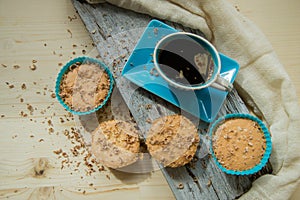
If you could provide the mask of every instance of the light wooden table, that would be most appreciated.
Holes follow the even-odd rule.
[[[56,76],[61,64],[72,58],[83,54],[83,50],[88,54],[93,54],[93,48],[91,39],[69,0],[44,1],[32,0],[25,1],[9,0],[0,0],[0,66],[1,79],[0,90],[1,94],[0,113],[1,138],[0,176],[0,197],[9,197],[13,199],[48,199],[55,196],[60,199],[80,199],[85,192],[87,199],[117,197],[138,199],[174,199],[173,195],[162,175],[159,171],[149,174],[123,177],[119,174],[107,171],[85,175],[91,170],[83,164],[73,159],[70,149],[74,147],[72,143],[81,143],[73,139],[68,139],[63,130],[76,125],[76,121],[69,117],[52,95]],[[300,2],[296,0],[281,1],[277,0],[256,1],[236,0],[230,1],[239,8],[241,12],[251,19],[262,29],[273,45],[281,61],[295,84],[298,96],[300,95],[300,67],[300,41],[299,12]],[[60,149],[64,151],[69,158],[60,157],[52,151]],[[34,63],[36,70],[29,69]],[[87,154],[83,151],[82,161]],[[292,199],[300,199],[299,194]],[[91,163],[91,158],[86,160]]]

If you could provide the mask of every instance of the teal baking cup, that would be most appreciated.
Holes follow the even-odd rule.
[[[266,126],[261,120],[256,117],[249,114],[242,114],[238,113],[236,114],[232,114],[224,115],[226,116],[220,118],[213,123],[209,131],[210,139],[210,150],[213,158],[218,167],[224,172],[228,174],[235,175],[248,175],[253,174],[261,170],[266,164],[267,163],[271,153],[272,149],[272,144],[270,132],[268,130]],[[249,169],[240,171],[238,170],[233,170],[225,168],[218,160],[214,152],[213,147],[213,135],[215,131],[225,120],[233,119],[235,118],[239,118],[248,119],[253,121],[257,123],[261,129],[264,135],[266,142],[266,148],[261,160],[260,159],[260,163],[253,167]]]
[[[113,74],[111,72],[107,66],[102,62],[94,58],[83,56],[82,57],[78,57],[71,60],[63,66],[58,74],[56,81],[55,90],[56,97],[61,105],[68,111],[75,115],[85,115],[90,114],[102,108],[107,102],[110,97],[113,90],[114,82]],[[67,72],[72,65],[78,63],[94,63],[98,64],[98,66],[105,70],[109,77],[110,83],[110,85],[108,93],[106,97],[101,104],[94,108],[90,110],[82,112],[80,111],[76,111],[70,108],[63,100],[60,95],[60,86],[63,75]]]

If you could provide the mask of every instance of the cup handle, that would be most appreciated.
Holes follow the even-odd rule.
[[[230,92],[233,88],[233,84],[231,83],[227,80],[219,75],[218,74],[217,78],[214,83],[211,84],[211,86],[215,88],[223,91],[227,91]]]

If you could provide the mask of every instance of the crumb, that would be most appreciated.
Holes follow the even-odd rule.
[[[57,155],[62,153],[62,149],[57,149],[59,150],[52,151],[56,154],[57,154]]]
[[[83,49],[82,52],[84,54],[86,54],[86,50]]]
[[[74,48],[78,46],[75,44],[72,45],[73,49]]]
[[[106,175],[106,177],[109,181],[110,180],[110,176],[108,175]]]
[[[149,118],[148,119],[147,117],[146,122],[150,124],[152,123],[152,120]]]
[[[21,67],[18,65],[14,65],[13,68],[15,69],[19,69]]]
[[[47,45],[45,42],[44,44],[45,48]]]
[[[49,126],[53,126],[52,121],[50,119],[47,121]]]
[[[35,135],[30,135],[30,138],[33,138],[34,136]]]
[[[62,66],[64,64],[62,63],[58,63],[58,66]]]
[[[96,33],[96,29],[94,29],[94,31],[93,29],[91,33],[94,34]]]
[[[51,97],[54,98],[56,97],[55,93],[51,93]]]
[[[33,71],[37,69],[35,68],[37,68],[35,64],[30,65],[29,68]]]
[[[67,29],[67,31],[70,35],[71,39],[72,37],[72,33],[70,29]]]
[[[76,52],[74,51],[71,53],[74,55],[76,55]]]
[[[35,85],[38,83],[34,82],[32,83]]]
[[[5,68],[7,68],[7,65],[4,64],[0,64]]]
[[[21,89],[24,90],[27,88],[25,83],[24,82],[21,86]]]
[[[44,140],[45,139],[40,139],[39,142],[43,142]]]
[[[152,107],[152,105],[150,104],[146,104],[145,107],[147,110],[151,109]]]
[[[14,88],[14,85],[9,85],[10,90],[11,89]]]
[[[55,130],[51,127],[48,129],[49,133],[53,133],[54,131]]]
[[[185,186],[181,183],[178,183],[180,184],[176,187],[179,189],[183,189],[184,187]]]
[[[1,118],[5,117],[5,114],[4,116],[2,113]]]
[[[210,178],[207,183],[207,187],[210,187],[212,184],[212,182]]]
[[[37,63],[37,60],[33,59],[32,62],[33,63]]]

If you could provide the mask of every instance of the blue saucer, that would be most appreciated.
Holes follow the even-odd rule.
[[[195,91],[187,91],[170,86],[162,77],[158,76],[156,71],[154,69],[153,59],[152,55],[156,44],[160,39],[167,35],[179,31],[157,20],[152,20],[148,25],[125,65],[122,72],[122,76],[139,86],[162,98],[180,108],[183,110],[188,112],[206,122],[210,122],[215,119],[228,93],[225,91],[221,91],[211,87]],[[222,69],[220,75],[233,83],[239,70],[239,64],[232,59],[220,53]]]

